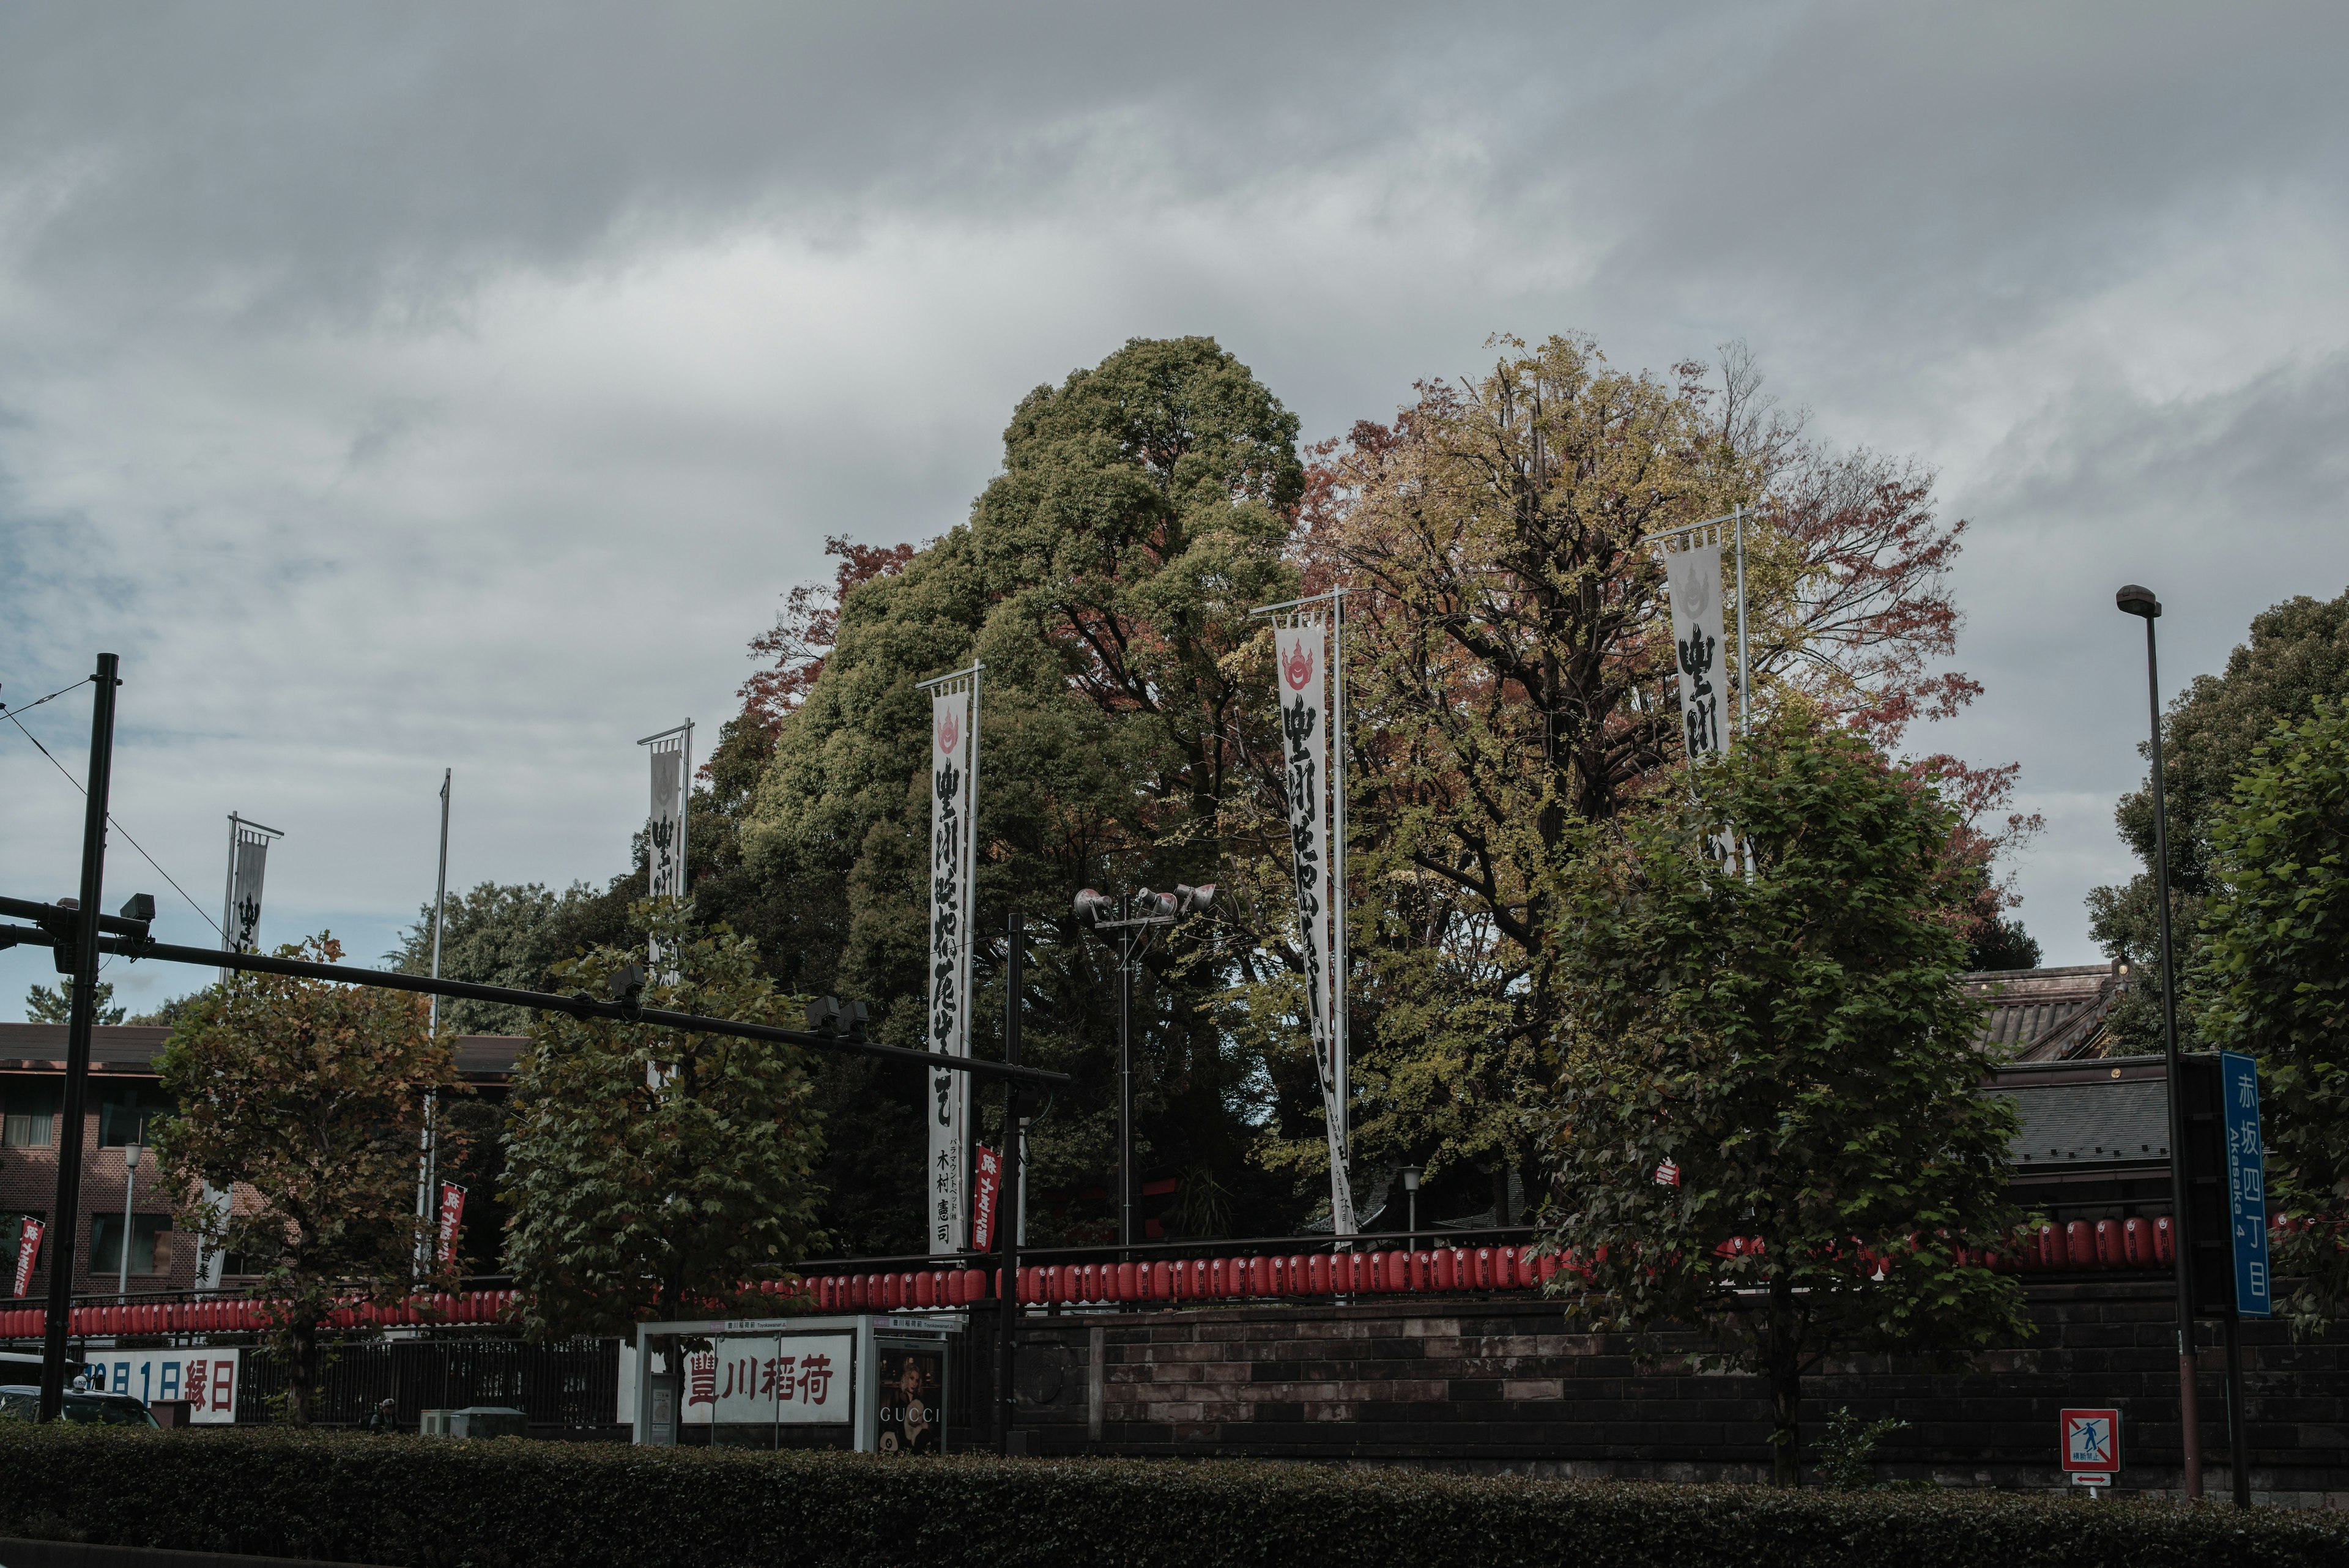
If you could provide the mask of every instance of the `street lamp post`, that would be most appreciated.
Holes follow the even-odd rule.
[[[2168,864],[2160,697],[2158,677],[2155,622],[2163,611],[2152,590],[2133,584],[2120,587],[2115,597],[2118,609],[2145,620],[2150,718],[2150,758],[2155,834],[2154,857],[2159,953],[2158,958],[2168,1099],[2170,1176],[2173,1189],[2172,1246],[2178,1323],[2179,1403],[2183,1466],[2182,1489],[2189,1501],[2199,1501],[2203,1490],[2196,1378],[2195,1327],[2184,1155],[2185,1148]]]
[[[119,1294],[123,1304],[127,1304],[129,1260],[130,1255],[133,1191],[136,1170],[140,1163],[142,1148],[138,1141],[127,1143],[124,1149],[126,1176],[122,1229],[119,1240]]]
[[[1118,1007],[1119,1044],[1119,1241],[1122,1248],[1133,1246],[1135,1190],[1133,1124],[1132,983],[1142,957],[1159,930],[1185,914],[1206,910],[1213,901],[1216,886],[1209,884],[1195,888],[1180,884],[1171,895],[1141,888],[1128,902],[1140,913],[1120,918],[1107,918],[1116,908],[1114,901],[1092,888],[1081,890],[1073,900],[1074,915],[1098,933],[1116,932],[1119,940]]]
[[[1399,1172],[1407,1202],[1407,1238],[1414,1240],[1418,1230],[1416,1207],[1423,1174],[1421,1168],[1405,1166]]]

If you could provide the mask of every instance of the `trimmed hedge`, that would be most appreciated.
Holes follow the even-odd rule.
[[[565,1568],[672,1563],[717,1568],[868,1563],[1055,1568],[1331,1564],[1459,1568],[1561,1563],[1581,1568],[2186,1568],[2335,1564],[2349,1560],[2349,1516],[1953,1490],[1848,1493],[1646,1483],[1571,1483],[1261,1462],[917,1459],[295,1433],[285,1429],[160,1432],[0,1424],[0,1534],[427,1568]]]

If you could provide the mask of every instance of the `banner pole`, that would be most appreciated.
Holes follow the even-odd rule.
[[[1737,600],[1740,687],[1739,740],[1744,741],[1750,732],[1751,719],[1750,699],[1751,688],[1750,654],[1747,633],[1747,612],[1744,560],[1744,508],[1741,505],[1734,511],[1735,566]]]
[[[1001,1263],[998,1292],[999,1335],[997,1349],[996,1389],[999,1405],[996,1437],[998,1453],[1009,1456],[1016,1413],[1016,1334],[1019,1315],[1019,1230],[1025,1220],[1020,1199],[1025,1180],[1020,1090],[1017,1084],[1007,1081],[1002,1134],[1006,1168],[996,1219]],[[1019,1064],[1024,992],[1024,916],[1016,909],[1006,916],[1009,945],[1005,1026],[1005,1061],[1008,1065]],[[1009,1213],[1001,1211],[1008,1199]]]
[[[425,1125],[422,1131],[417,1213],[423,1224],[418,1235],[416,1271],[419,1277],[426,1273],[430,1241],[430,1220],[434,1218],[437,1189],[437,1091],[428,1091],[425,1106]],[[446,873],[453,769],[444,768],[444,784],[440,793],[440,807],[438,867],[429,978],[440,979],[445,919]],[[436,993],[429,1000],[428,1030],[437,1039],[440,997]]]
[[[233,811],[227,815],[231,830],[224,882],[222,913],[220,929],[222,949],[228,951],[233,945],[233,908],[236,862],[240,839],[238,813]],[[223,966],[219,972],[219,982],[225,987],[233,971]]]

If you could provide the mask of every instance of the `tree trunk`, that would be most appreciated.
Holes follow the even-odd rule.
[[[1793,1353],[1781,1349],[1772,1355],[1769,1372],[1773,1420],[1773,1486],[1799,1487],[1799,1435],[1798,1414],[1801,1379],[1799,1360]]]
[[[290,1422],[298,1428],[306,1428],[312,1422],[313,1390],[316,1382],[317,1345],[317,1324],[306,1320],[295,1323],[290,1329],[291,1349],[286,1407]]]

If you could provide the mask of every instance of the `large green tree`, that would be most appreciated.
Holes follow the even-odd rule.
[[[336,1304],[354,1297],[392,1299],[410,1290],[426,1224],[415,1215],[418,1149],[427,1095],[462,1095],[450,1043],[427,1032],[423,999],[398,992],[274,975],[243,974],[188,1002],[156,1064],[161,1088],[177,1106],[153,1135],[159,1161],[181,1192],[179,1221],[209,1249],[238,1253],[262,1265],[254,1296],[267,1306],[272,1340],[288,1360],[287,1412],[295,1425],[307,1425],[320,1378],[318,1328]],[[282,955],[339,962],[341,945],[324,934]],[[204,1201],[205,1186],[243,1199],[233,1211]]]
[[[2019,1287],[1964,1253],[2000,1246],[2022,1218],[2005,1197],[2012,1106],[1978,1092],[1983,1064],[1972,1043],[1977,1011],[1952,982],[1963,967],[1964,864],[1952,855],[1954,815],[1930,775],[1901,768],[1842,727],[1795,710],[1611,827],[1591,827],[1558,884],[1559,1075],[1546,1128],[1554,1198],[1550,1244],[1571,1251],[1583,1272],[1558,1274],[1573,1314],[1597,1326],[1646,1335],[1693,1325],[1712,1342],[1701,1362],[1763,1375],[1770,1398],[1775,1479],[1796,1480],[1802,1379],[1838,1350],[1898,1349],[1947,1355],[2027,1331]],[[1716,867],[1706,842],[1727,828],[1745,845],[1748,874]],[[1760,1248],[1722,1251],[1730,1238],[1759,1239]]]
[[[2194,1010],[2201,1036],[2210,1045],[2256,1054],[2261,1063],[2271,1210],[2285,1210],[2305,1223],[2281,1235],[2276,1272],[2300,1282],[2285,1305],[2298,1330],[2323,1330],[2349,1299],[2349,709],[2320,696],[2310,718],[2280,726],[2254,751],[2222,807],[2205,803],[2207,906],[2204,966],[2195,978]]]
[[[978,659],[984,661],[978,929],[999,932],[1006,910],[1023,909],[1037,931],[1028,1056],[1075,1075],[1031,1138],[1035,1235],[1100,1235],[1115,1168],[1111,952],[1068,915],[1075,889],[1215,881],[1225,855],[1217,823],[1227,795],[1257,785],[1243,759],[1245,724],[1269,732],[1268,669],[1241,654],[1257,634],[1251,607],[1289,596],[1297,578],[1284,557],[1302,480],[1294,418],[1232,357],[1207,338],[1139,341],[1021,400],[1005,433],[1004,470],[976,500],[969,523],[843,595],[820,673],[778,729],[771,760],[740,833],[752,874],[823,915],[807,937],[832,984],[872,1001],[883,1039],[918,1043],[926,986],[927,701],[916,682]],[[1154,948],[1137,993],[1138,1148],[1150,1174],[1246,1186],[1259,1100],[1256,1064],[1205,1010],[1227,970],[1204,921]],[[898,1251],[917,1244],[922,1149],[917,1075],[859,1066],[843,1078],[865,1122],[857,1168],[834,1194],[830,1217],[843,1241],[861,1250]],[[981,1050],[1000,1011],[999,948],[990,940],[977,954]],[[981,1096],[981,1124],[998,1137],[994,1097]],[[1254,1223],[1243,1192],[1220,1211]]]
[[[2296,722],[2309,716],[2318,698],[2349,700],[2349,590],[2326,602],[2302,595],[2280,603],[2253,618],[2248,641],[2231,650],[2223,673],[2199,675],[2173,699],[2162,721],[2174,939],[2181,978],[2206,961],[2199,917],[2217,883],[2215,835],[2228,812],[2232,784],[2279,722]],[[2120,1049],[2154,1052],[2161,1049],[2157,909],[2153,875],[2153,816],[2149,780],[2120,801],[2115,813],[2122,837],[2146,868],[2127,883],[2095,888],[2088,896],[2091,933],[2110,957],[2127,962],[2144,982],[2131,986],[2116,1010],[2109,1028]]]
[[[517,1069],[507,1116],[504,1201],[511,1212],[505,1256],[524,1300],[524,1324],[534,1336],[627,1333],[637,1321],[722,1311],[741,1298],[746,1282],[774,1276],[802,1255],[816,1235],[813,1169],[823,1137],[803,1048],[774,1042],[675,1032],[638,1023],[541,1012]],[[798,1026],[802,999],[782,993],[761,971],[753,943],[721,928],[695,929],[685,911],[667,902],[642,905],[638,934],[660,941],[659,973],[642,994],[645,1005],[743,1022]],[[563,984],[602,996],[612,975],[643,960],[643,946],[603,948],[557,967]]]

